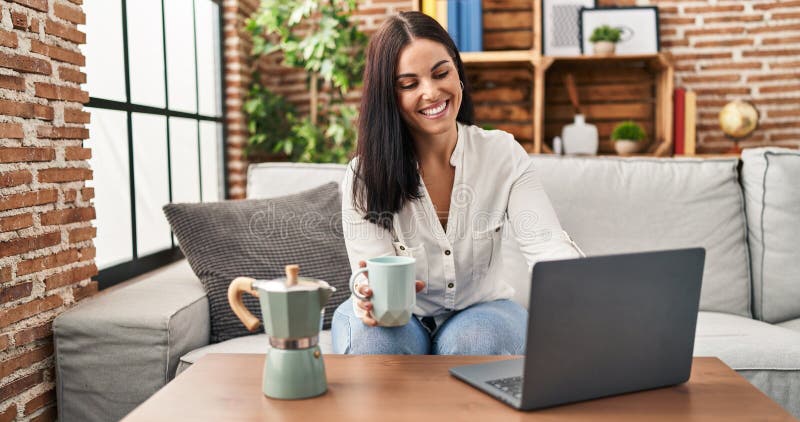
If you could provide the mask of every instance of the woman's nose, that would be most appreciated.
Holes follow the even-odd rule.
[[[421,84],[422,94],[424,99],[430,99],[434,100],[438,98],[438,89],[432,80],[426,80],[419,83]]]

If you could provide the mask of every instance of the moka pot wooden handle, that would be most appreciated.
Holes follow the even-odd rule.
[[[253,287],[253,283],[257,280],[247,277],[238,277],[232,281],[228,289],[228,300],[231,307],[236,315],[250,332],[253,332],[261,326],[261,321],[250,312],[245,306],[243,302],[242,294],[247,293],[258,298],[258,292]]]

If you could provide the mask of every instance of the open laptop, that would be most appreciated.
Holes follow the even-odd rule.
[[[631,392],[686,383],[690,375],[705,253],[703,248],[686,249],[603,256],[537,263],[533,268],[525,358],[450,368],[452,375],[518,409],[529,410]]]

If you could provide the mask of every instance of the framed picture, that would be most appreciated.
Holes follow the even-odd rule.
[[[622,30],[620,40],[616,45],[616,54],[651,54],[658,53],[660,48],[658,7],[616,7],[614,8],[584,8],[580,10],[580,26],[581,53],[588,53],[592,51],[592,46],[590,40],[591,35],[595,28],[606,25]]]
[[[553,56],[577,56],[581,54],[579,24],[580,12],[582,8],[593,8],[596,4],[596,0],[542,0],[542,54]]]

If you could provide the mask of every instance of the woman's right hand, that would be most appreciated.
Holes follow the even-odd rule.
[[[369,299],[372,295],[372,291],[368,284],[357,284],[356,287],[357,291],[362,295],[367,298],[367,300],[363,300],[356,297],[356,305],[365,312],[361,319],[364,324],[374,327],[378,325],[378,321],[373,318],[372,311],[373,307],[371,301]],[[420,292],[424,289],[426,282],[419,280],[415,280],[415,287],[416,293]],[[359,261],[359,268],[363,268],[367,265],[366,261]],[[364,277],[368,279],[368,272],[363,272]]]
[[[363,300],[358,298],[355,298],[357,306],[365,312],[361,319],[363,323],[369,326],[377,326],[378,322],[373,317],[372,312],[372,304],[370,300],[368,300],[372,295],[372,291],[368,284],[357,284],[356,287],[360,294],[367,298],[367,300]],[[363,268],[367,266],[366,261],[359,261],[359,268]],[[368,272],[364,272],[364,277],[368,279]]]

